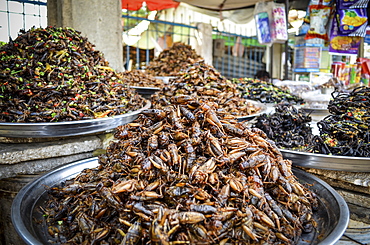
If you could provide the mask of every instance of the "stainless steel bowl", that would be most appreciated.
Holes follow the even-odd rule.
[[[310,113],[310,115],[319,116],[320,116],[324,117],[330,114],[328,109],[326,108],[313,108],[305,107],[301,107],[302,110],[308,113]]]
[[[237,120],[240,121],[247,121],[251,120],[256,117],[262,115],[262,114],[267,112],[267,108],[266,105],[260,102],[252,100],[246,100],[246,103],[250,103],[254,106],[258,108],[260,108],[260,110],[256,113],[245,116],[241,116],[237,117]]]
[[[306,152],[302,152],[290,150],[280,149],[281,153],[283,154],[284,158],[291,160],[293,165],[298,166],[319,169],[334,170],[352,172],[370,172],[370,158],[362,157],[355,157],[343,156],[329,155],[310,153]]]
[[[151,104],[148,100],[146,104],[143,108],[138,110],[124,114],[111,117],[96,119],[83,120],[63,122],[28,123],[0,123],[0,137],[19,138],[44,138],[61,137],[70,136],[85,135],[102,132],[114,129],[118,126],[128,123],[136,119],[142,110],[150,108]]]
[[[59,184],[63,181],[74,177],[84,169],[98,166],[98,158],[91,158],[72,163],[56,169],[34,180],[21,189],[14,199],[11,210],[11,214],[12,222],[16,231],[25,243],[34,245],[49,244],[52,239],[47,231],[47,227],[45,223],[35,222],[35,220],[43,220],[42,215],[38,208],[44,204],[47,199],[47,194],[44,186],[54,186]],[[334,244],[341,238],[347,227],[349,220],[349,212],[347,204],[341,196],[331,187],[326,183],[320,179],[299,169],[294,169],[294,173],[299,179],[301,183],[308,184],[310,189],[316,193],[319,199],[319,210],[314,213],[314,217],[318,224],[317,229],[310,233],[303,234],[298,244],[302,245],[311,244],[321,244],[325,245]]]
[[[156,87],[145,87],[135,86],[131,86],[131,88],[135,89],[142,97],[147,98],[147,99],[151,97],[151,95],[157,92],[158,91],[160,91],[160,88]]]

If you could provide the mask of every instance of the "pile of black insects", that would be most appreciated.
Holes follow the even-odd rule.
[[[257,79],[245,78],[241,78],[237,79],[235,78],[231,80],[237,85],[237,87],[241,93],[244,98],[258,101],[262,103],[275,103],[287,102],[291,104],[297,104],[295,105],[303,104],[304,100],[301,98],[269,82],[261,81]]]
[[[278,147],[283,149],[302,150],[306,148],[312,141],[313,136],[312,129],[309,124],[312,121],[311,116],[301,109],[297,109],[294,105],[287,103],[278,103],[275,108],[275,112],[271,114],[262,114],[256,118],[256,122],[253,126],[258,128],[265,132],[268,137],[275,142]]]
[[[370,136],[369,132],[370,120],[370,87],[359,87],[348,93],[342,93],[335,96],[329,103],[328,108],[330,115],[329,115],[317,123],[319,129],[320,135],[314,137],[311,151],[314,153],[348,156],[365,157],[370,157]]]

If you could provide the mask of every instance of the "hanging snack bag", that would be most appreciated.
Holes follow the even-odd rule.
[[[275,43],[282,43],[288,40],[288,35],[286,17],[286,13],[284,4],[278,4],[273,2],[269,2],[269,6],[270,5],[272,10],[271,15],[271,34],[272,42]]]
[[[356,55],[358,54],[358,50],[360,46],[361,41],[361,37],[355,36],[343,36],[340,34],[337,21],[334,18],[331,24],[329,51],[330,54],[339,55]]]
[[[338,10],[339,9],[357,8],[365,8],[366,10],[369,0],[339,0],[337,3]]]
[[[265,2],[257,2],[255,6],[254,11],[254,15],[256,26],[257,38],[260,44],[271,44],[272,40],[271,39],[270,26],[269,11],[268,4]]]
[[[302,35],[307,34],[308,31],[310,27],[310,24],[309,23],[304,21],[300,27],[299,28],[298,35]]]
[[[337,9],[336,15],[339,26],[339,31],[341,35],[359,36],[363,37],[366,35],[367,19],[367,13],[366,9],[362,8],[353,8],[351,9]]]
[[[309,7],[310,19],[310,27],[306,35],[305,39],[318,38],[326,40],[328,40],[327,30],[326,27],[329,20],[330,14],[331,16],[332,6],[322,5],[318,4],[320,5],[310,5]]]

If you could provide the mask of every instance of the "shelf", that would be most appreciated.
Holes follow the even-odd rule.
[[[296,73],[307,73],[318,72],[321,70],[318,68],[295,68],[293,71]]]

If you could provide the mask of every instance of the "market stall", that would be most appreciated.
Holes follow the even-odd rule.
[[[303,85],[297,81],[265,82],[253,78],[227,79],[212,66],[208,64],[188,45],[177,43],[166,49],[143,70],[116,72],[87,39],[71,28],[31,28],[20,34],[18,38],[0,48],[1,65],[0,129],[1,149],[0,182],[6,184],[1,193],[12,192],[12,223],[9,209],[4,212],[6,218],[1,225],[9,233],[2,236],[19,244],[42,244],[52,240],[57,243],[112,243],[123,244],[140,243],[186,244],[191,243],[212,244],[269,243],[297,244],[338,242],[343,236],[350,218],[368,222],[368,180],[370,169],[368,148],[369,138],[368,127],[370,92],[366,83],[366,72],[361,72],[360,79],[343,75],[342,65],[333,64],[333,75],[329,83]],[[281,5],[270,4],[267,9],[277,13],[273,16],[276,23],[271,36],[264,36],[260,27],[259,37],[262,43],[276,42],[285,43],[288,37],[278,31],[285,19]],[[330,100],[323,100],[325,113],[311,122],[315,109],[306,95],[319,90],[321,94],[332,96]],[[304,45],[296,56],[311,59],[312,52],[321,55],[322,47],[313,50]],[[261,28],[269,14],[256,7],[256,15]],[[4,205],[11,203],[11,196],[4,194]],[[358,67],[366,67],[367,61],[359,59]],[[316,61],[299,63],[303,69]],[[328,92],[331,88],[341,90],[334,93]]]
[[[338,240],[345,230],[349,217],[348,209],[343,200],[336,192],[324,183],[313,190],[307,183],[313,182],[312,177],[291,168],[291,161],[283,158],[275,144],[248,126],[245,116],[256,116],[263,107],[258,103],[250,103],[242,97],[235,84],[225,78],[212,67],[199,60],[187,59],[194,50],[182,51],[182,60],[189,62],[186,68],[178,72],[177,77],[162,85],[160,91],[151,96],[152,109],[145,108],[145,100],[129,87],[128,80],[135,80],[135,74],[118,73],[111,69],[99,52],[92,49],[92,45],[71,28],[30,29],[12,42],[2,47],[4,63],[2,71],[8,71],[2,84],[4,101],[1,113],[1,136],[9,140],[13,138],[53,138],[97,135],[112,132],[114,137],[102,151],[95,165],[83,162],[75,163],[90,166],[79,174],[75,172],[67,179],[50,176],[56,183],[52,185],[41,177],[34,180],[43,182],[38,191],[29,197],[33,200],[43,200],[39,194],[46,190],[46,200],[27,214],[17,214],[26,200],[13,201],[12,220],[16,230],[26,243],[53,239],[57,242],[72,240],[87,241],[109,239],[105,241],[139,239],[150,241],[192,241],[200,238],[206,243],[215,240],[236,242],[246,240],[253,242],[265,240],[301,243],[307,240]],[[322,203],[338,204],[342,211],[334,216],[338,221],[331,231],[326,229],[317,212]],[[62,215],[68,203],[86,205],[94,204],[103,205],[92,212]],[[31,231],[24,227],[35,221],[40,210],[42,219],[48,229],[41,228],[35,237],[26,235]],[[109,118],[113,120],[138,109],[142,110],[128,121],[121,121],[119,126],[109,121],[110,129],[97,127]],[[304,200],[297,208],[282,204],[291,200],[290,189]],[[27,69],[10,65],[21,61],[29,55],[34,56]],[[56,200],[64,190],[70,192],[77,201]],[[32,127],[29,134],[16,134],[19,125]],[[75,123],[80,121],[88,123],[95,131],[86,131]],[[279,190],[279,181],[291,184],[288,190]],[[218,224],[225,219],[231,224],[225,231]],[[71,132],[69,127],[82,129],[68,134],[56,134],[56,132]],[[154,61],[148,69],[158,70],[158,62]],[[67,208],[71,211],[86,209],[82,206]],[[162,65],[168,65],[170,57],[165,55]],[[268,230],[259,230],[257,224],[269,226]],[[172,231],[173,235],[162,233],[160,223],[164,224],[163,231]],[[83,232],[86,227],[94,228],[94,233]],[[324,192],[331,192],[334,199],[328,199]],[[68,170],[68,166],[60,168],[61,175],[65,176],[64,170]],[[271,164],[273,174],[264,168]],[[138,108],[122,109],[135,104]],[[212,232],[203,234],[207,226]],[[278,216],[280,212],[286,217],[282,220]],[[133,238],[129,237],[132,232],[138,232]],[[57,125],[61,127],[59,131],[53,129]],[[264,209],[270,209],[269,217]],[[225,211],[231,213],[223,218]],[[39,52],[28,52],[42,48]],[[55,191],[56,197],[49,196]],[[301,229],[288,229],[295,226]],[[155,79],[147,81],[157,83]]]

